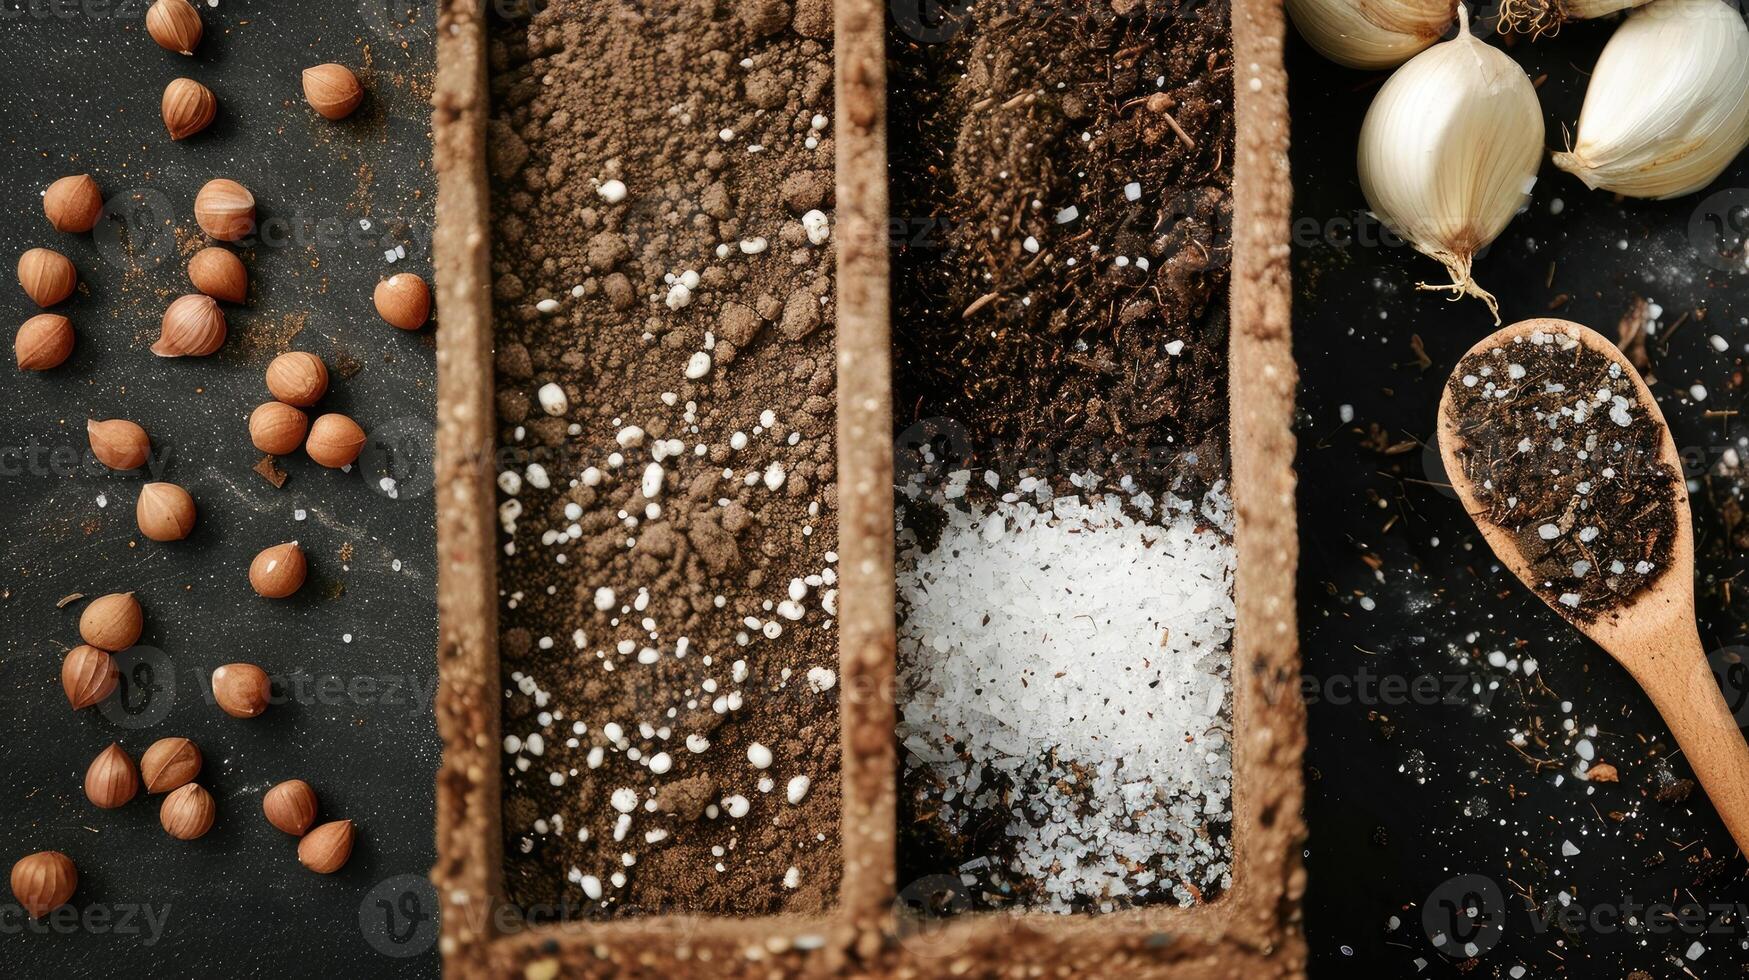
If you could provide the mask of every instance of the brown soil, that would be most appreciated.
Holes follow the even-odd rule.
[[[1227,281],[1230,256],[1232,139],[1230,36],[1225,6],[1158,0],[1111,3],[982,4],[976,12],[931,28],[902,24],[890,31],[891,136],[896,240],[894,314],[896,423],[906,443],[939,436],[950,465],[998,469],[1010,484],[1016,470],[1049,475],[1063,487],[1072,472],[1130,477],[1156,497],[1182,479],[1181,497],[1226,474]]]
[[[928,25],[902,19],[889,30],[890,128],[895,257],[893,280],[894,381],[900,476],[938,477],[957,468],[996,469],[1006,490],[1024,475],[1050,479],[1060,493],[1078,493],[1069,477],[1092,472],[1107,487],[1128,477],[1134,490],[1195,499],[1228,473],[1227,353],[1233,137],[1231,40],[1226,6],[1159,0],[1077,3],[983,5]],[[901,776],[899,880],[922,886],[973,861],[1006,855],[1006,813],[992,813],[960,835],[927,818],[940,791],[913,774]],[[973,895],[909,895],[922,903],[946,901],[955,909],[1026,904],[1032,883],[1011,881],[990,870]],[[928,515],[910,512],[906,523],[928,535]],[[927,443],[930,457],[910,451]]]
[[[1532,588],[1566,617],[1585,623],[1626,602],[1668,570],[1676,534],[1675,489],[1678,472],[1661,460],[1663,429],[1639,403],[1638,388],[1615,361],[1580,344],[1566,350],[1555,342],[1540,344],[1527,341],[1495,347],[1465,358],[1447,386],[1464,444],[1458,457],[1491,522],[1510,531],[1537,577]]]
[[[490,53],[494,115],[488,136],[494,196],[499,468],[523,473],[512,514],[514,553],[501,557],[503,732],[520,744],[503,757],[506,888],[511,901],[552,917],[669,913],[748,914],[819,911],[834,904],[840,871],[838,690],[819,683],[836,666],[833,244],[811,243],[800,216],[832,207],[830,6],[822,0],[691,1],[632,5],[555,1],[528,21],[495,24]],[[538,393],[549,381],[564,389],[568,408],[550,415]],[[635,804],[617,841],[615,791]],[[798,804],[787,799],[795,776],[811,781]],[[550,490],[526,474],[531,460],[545,467]],[[583,875],[599,881],[600,900],[586,897]],[[612,179],[625,184],[625,199],[613,202]]]

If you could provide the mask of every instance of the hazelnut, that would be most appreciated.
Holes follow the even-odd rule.
[[[328,384],[328,372],[320,357],[307,351],[292,351],[275,357],[266,370],[266,384],[274,398],[289,405],[307,407],[313,405],[325,394]]]
[[[255,228],[255,201],[252,194],[242,185],[232,180],[221,178],[208,181],[197,194],[194,204],[194,211],[197,223],[206,234],[223,241],[236,241],[250,234]]]
[[[15,356],[19,370],[36,371],[50,370],[63,364],[71,354],[75,341],[75,333],[70,322],[66,317],[55,314],[39,314],[27,320],[20,328],[15,339]]]
[[[359,81],[351,70],[339,64],[327,63],[305,69],[302,74],[302,85],[306,100],[317,113],[330,120],[340,120],[350,115],[362,100],[364,93]]]
[[[80,634],[85,643],[102,650],[113,652],[123,651],[137,643],[143,630],[143,612],[132,592],[105,595],[93,600],[82,612],[79,624]]]
[[[258,406],[251,414],[248,425],[251,441],[259,451],[272,455],[285,455],[293,452],[301,445],[308,430],[308,419],[304,412],[290,405],[277,401],[269,401]]]
[[[273,786],[263,797],[263,810],[268,822],[277,829],[294,836],[302,836],[314,822],[317,808],[317,797],[307,782],[299,779],[292,779]]]
[[[194,783],[187,783],[172,791],[163,801],[160,808],[160,821],[163,828],[170,836],[182,840],[193,840],[205,835],[213,826],[216,814],[216,804],[210,793],[204,788]]]
[[[182,296],[171,303],[162,317],[160,339],[149,349],[160,357],[207,356],[217,351],[225,341],[228,330],[222,310],[211,296],[196,293]]]
[[[146,13],[146,28],[153,40],[166,50],[185,55],[191,55],[203,36],[203,22],[198,10],[187,0],[157,0]]]
[[[150,794],[164,793],[189,783],[199,774],[203,761],[201,752],[195,744],[187,738],[170,737],[158,740],[146,750],[140,761],[140,768],[145,790]]]
[[[71,898],[77,886],[78,877],[75,865],[65,854],[55,851],[42,851],[27,856],[16,863],[11,870],[10,883],[14,895],[29,917],[37,919],[66,904]]]
[[[356,422],[347,416],[335,412],[319,416],[311,426],[305,449],[311,459],[324,467],[337,468],[350,464],[358,458],[365,441],[365,432]]]
[[[63,662],[61,673],[63,688],[71,708],[76,711],[101,703],[115,690],[119,682],[119,673],[110,654],[93,646],[81,644],[69,651]]]
[[[123,471],[137,469],[148,461],[150,454],[150,439],[144,428],[132,421],[123,419],[99,420],[88,419],[87,426],[88,439],[93,456],[105,466],[113,470]]]
[[[259,667],[244,662],[220,666],[212,674],[211,683],[215,699],[221,709],[233,717],[246,719],[257,717],[265,711],[271,700],[271,683],[267,674]]]
[[[307,572],[306,557],[296,541],[277,545],[264,549],[253,559],[249,572],[249,578],[252,586],[259,595],[269,598],[286,598],[298,591],[304,583]]]
[[[46,308],[62,302],[72,294],[77,284],[77,272],[71,261],[61,254],[50,249],[37,247],[22,253],[17,266],[18,278],[27,296],[40,307]]]
[[[115,809],[131,801],[139,791],[139,778],[133,760],[118,743],[113,743],[92,761],[87,770],[84,780],[84,790],[88,799],[99,808]]]
[[[182,540],[190,534],[195,524],[196,510],[194,500],[184,488],[167,482],[152,482],[142,486],[136,507],[136,520],[141,533],[155,541],[166,542]]]
[[[298,856],[301,863],[310,870],[320,874],[331,874],[345,865],[351,854],[355,835],[354,826],[350,820],[341,820],[323,824],[308,832],[300,841],[298,847]]]
[[[405,330],[417,330],[425,323],[429,315],[431,303],[429,288],[422,278],[413,273],[398,273],[378,283],[374,291],[374,304],[381,317],[393,326]]]
[[[207,128],[215,118],[217,107],[216,97],[206,86],[190,78],[175,78],[165,87],[161,102],[162,119],[172,140],[180,140],[196,134]]]
[[[73,233],[84,233],[92,230],[101,214],[103,205],[102,191],[95,180],[86,173],[59,178],[49,186],[43,196],[44,213],[51,225],[58,231]]]
[[[246,300],[248,289],[248,273],[240,258],[234,253],[222,247],[211,246],[198,251],[189,261],[187,270],[190,281],[199,292],[216,299],[239,304]]]

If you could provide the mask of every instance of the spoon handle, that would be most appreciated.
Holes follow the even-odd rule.
[[[1679,634],[1666,637],[1654,648],[1625,661],[1664,719],[1700,783],[1742,852],[1749,853],[1749,745],[1714,676],[1697,632],[1684,639]]]

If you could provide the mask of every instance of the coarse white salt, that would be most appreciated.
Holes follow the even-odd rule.
[[[801,221],[810,244],[819,245],[825,243],[830,237],[830,223],[824,212],[818,209],[811,209],[802,215]]]
[[[564,390],[558,384],[549,382],[543,385],[537,392],[537,399],[544,412],[551,416],[559,416],[565,414],[569,408],[568,398]]]
[[[1011,809],[1006,828],[1015,848],[1008,870],[1038,886],[1038,906],[1066,913],[1079,901],[1167,899],[1185,906],[1230,883],[1231,845],[1216,826],[1231,822],[1230,644],[1235,614],[1231,503],[1219,486],[1197,505],[1174,497],[1158,502],[1155,522],[1137,521],[1114,496],[1058,498],[1040,508],[1027,501],[1005,502],[987,511],[948,505],[936,545],[925,551],[908,527],[899,532],[899,694],[907,770],[927,768],[944,786],[936,816],[956,830],[982,814]]]

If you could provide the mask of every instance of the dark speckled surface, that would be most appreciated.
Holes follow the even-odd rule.
[[[1412,288],[1441,270],[1406,248],[1319,240],[1365,210],[1352,158],[1362,115],[1382,78],[1327,65],[1294,37],[1290,42],[1297,210],[1295,347],[1301,370],[1301,610],[1310,705],[1308,926],[1315,976],[1669,978],[1742,976],[1749,933],[1739,903],[1749,903],[1748,867],[1698,789],[1685,803],[1654,798],[1666,778],[1692,778],[1661,721],[1624,672],[1501,571],[1450,493],[1418,440],[1430,440],[1441,386],[1459,355],[1493,328],[1481,303],[1451,304]],[[1561,315],[1611,334],[1636,295],[1660,304],[1662,329],[1649,345],[1657,398],[1692,463],[1701,635],[1711,650],[1744,641],[1749,592],[1724,588],[1747,564],[1725,535],[1726,515],[1747,484],[1719,466],[1748,430],[1741,411],[1749,293],[1740,240],[1749,223],[1749,159],[1740,159],[1709,191],[1671,202],[1618,202],[1545,164],[1530,207],[1477,266],[1477,277],[1500,297],[1506,320]],[[1541,86],[1550,146],[1562,144],[1561,123],[1576,120],[1585,78],[1611,26],[1570,25],[1558,39],[1510,48]],[[1576,776],[1587,736],[1597,759],[1619,769],[1619,782],[1588,782]],[[1433,943],[1454,922],[1477,956]],[[1383,693],[1382,677],[1401,684],[1430,677],[1421,694]],[[1647,906],[1698,906],[1686,923]],[[1740,672],[1724,675],[1735,707],[1746,690]],[[1410,339],[1418,333],[1431,363],[1421,367]],[[1697,382],[1709,390],[1703,403],[1688,393]]]
[[[143,32],[144,1],[10,2],[0,8],[0,237],[7,260],[37,244],[63,250],[81,270],[81,290],[61,308],[80,333],[73,360],[47,376],[0,371],[0,828],[5,864],[40,848],[64,850],[80,865],[79,920],[29,928],[8,896],[0,909],[0,974],[45,976],[203,976],[429,975],[437,972],[429,890],[416,886],[433,862],[435,580],[428,454],[433,410],[433,328],[404,334],[377,319],[369,295],[380,276],[406,269],[428,275],[434,186],[428,133],[433,11],[385,0],[279,3],[201,0],[207,37],[192,60],[160,50]],[[254,284],[247,305],[229,308],[230,340],[214,358],[162,361],[147,352],[165,305],[188,288],[182,263],[199,238],[190,207],[198,186],[217,175],[239,180],[254,191],[263,221],[259,237],[240,248]],[[292,457],[282,490],[255,474],[244,420],[266,396],[262,370],[284,348],[319,352],[334,373],[324,408],[354,415],[374,437],[361,466],[341,473]],[[84,765],[114,739],[136,757],[157,737],[190,736],[207,756],[201,780],[219,800],[217,828],[197,843],[172,841],[157,824],[157,797],[100,812],[82,796]],[[71,714],[57,682],[61,652],[77,641],[77,604],[56,610],[62,595],[138,590],[149,620],[143,646],[128,659],[127,703]],[[191,540],[168,546],[141,539],[131,516],[141,478],[81,469],[86,417],[132,417],[152,433],[163,476],[192,490],[202,515]],[[323,818],[353,818],[362,830],[351,864],[329,878],[302,869],[292,840],[265,824],[259,798],[269,784],[294,776],[315,785]],[[54,177],[90,171],[117,207],[95,235],[60,235],[42,219],[39,193]],[[255,721],[231,720],[210,703],[205,678],[217,664],[253,660],[278,677],[281,701]],[[300,69],[327,60],[357,68],[370,94],[355,118],[336,125],[316,117],[301,100]],[[296,538],[307,548],[313,574],[300,596],[279,604],[255,597],[246,583],[248,561],[262,546]],[[179,73],[205,82],[220,99],[218,122],[204,134],[172,144],[159,121],[159,93]],[[3,302],[12,328],[34,311],[8,273]]]

